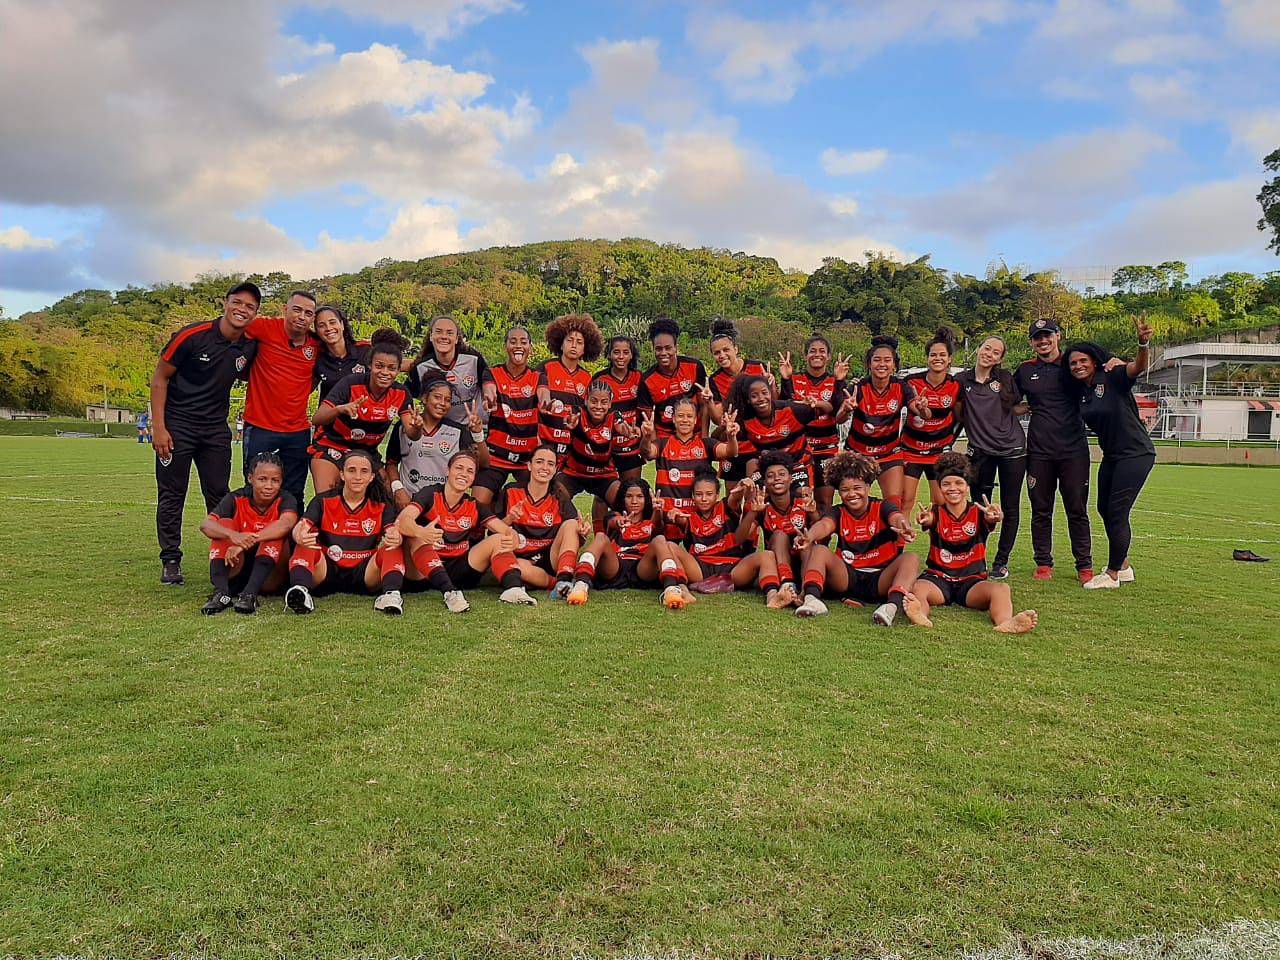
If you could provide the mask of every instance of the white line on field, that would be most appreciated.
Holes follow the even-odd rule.
[[[1224,517],[1218,516],[1168,512],[1135,507],[1131,512],[1187,520],[1197,520],[1220,521]],[[1232,524],[1240,524],[1270,527],[1280,527],[1280,522],[1249,520],[1242,520],[1230,518]]]
[[[155,501],[116,501],[44,497],[7,496],[3,499],[18,501],[75,504],[123,506],[155,506]]]
[[[1242,544],[1240,543],[1257,544],[1280,544],[1279,540],[1260,540],[1248,538],[1224,538],[1196,537],[1176,535],[1142,534],[1134,534],[1132,539],[1164,541],[1193,542]]]
[[[98,472],[100,473],[66,473],[11,475],[0,475],[0,480],[37,479],[46,479],[57,480],[71,478],[113,479],[153,477],[154,473],[117,473],[111,474]]]

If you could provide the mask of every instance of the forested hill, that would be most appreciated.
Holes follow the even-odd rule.
[[[536,327],[565,312],[589,311],[606,331],[641,333],[650,319],[663,314],[678,319],[691,335],[685,352],[707,354],[702,339],[718,314],[740,321],[746,353],[771,357],[781,349],[798,349],[811,331],[825,332],[840,350],[861,353],[874,333],[893,333],[903,341],[904,361],[919,362],[921,344],[940,324],[950,324],[964,341],[995,333],[1006,335],[1013,359],[1026,353],[1025,324],[1043,315],[1057,318],[1071,338],[1092,338],[1121,350],[1132,341],[1132,315],[1145,310],[1164,341],[1191,339],[1211,331],[1280,323],[1280,271],[1262,277],[1233,272],[1190,285],[1183,263],[1126,266],[1116,274],[1116,295],[1082,297],[1057,282],[1054,276],[1000,266],[981,278],[950,272],[923,258],[908,264],[870,253],[865,263],[831,259],[812,274],[784,270],[771,258],[630,239],[616,242],[579,240],[497,248],[407,262],[382,261],[357,272],[312,281],[275,272],[251,276],[264,289],[264,313],[277,313],[287,292],[300,286],[343,308],[363,334],[383,325],[395,326],[419,343],[430,317],[446,312],[458,320],[469,339],[493,361],[501,361],[501,332],[517,321]],[[219,314],[219,299],[235,278],[208,274],[191,283],[76,292],[44,310],[0,322],[0,405],[75,414],[101,397],[104,382],[113,402],[143,407],[156,354],[175,327]]]

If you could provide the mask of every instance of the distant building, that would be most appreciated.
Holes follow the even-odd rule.
[[[86,406],[86,420],[93,422],[122,423],[133,423],[137,420],[135,412],[129,408],[110,405],[95,404]]]

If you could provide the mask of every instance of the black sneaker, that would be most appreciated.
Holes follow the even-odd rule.
[[[228,595],[214,593],[202,608],[201,613],[207,616],[211,616],[219,614],[232,607],[232,598]]]
[[[1243,549],[1233,550],[1233,560],[1244,562],[1269,562],[1270,558],[1259,556],[1251,550]]]
[[[295,614],[303,615],[312,613],[315,608],[314,600],[306,587],[299,585],[291,585],[284,595],[284,601],[286,608]]]
[[[1003,564],[997,564],[992,567],[989,577],[992,581],[1003,581],[1009,579],[1009,570],[1007,565]]]
[[[241,594],[235,599],[234,606],[235,613],[241,614],[252,615],[256,614],[258,607],[258,596],[251,594]]]
[[[160,580],[162,585],[173,586],[179,586],[184,585],[185,580],[179,560],[163,561],[162,572]]]

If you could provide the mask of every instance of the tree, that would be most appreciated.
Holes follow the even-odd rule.
[[[889,334],[906,337],[931,333],[946,317],[942,296],[946,281],[945,272],[933,267],[927,255],[909,263],[903,263],[882,255],[868,252],[866,265],[848,263],[837,258],[827,258],[801,290],[800,296],[813,320],[822,323],[863,323],[874,335]]]
[[[1280,148],[1265,156],[1263,163],[1266,170],[1277,175],[1264,184],[1256,198],[1261,206],[1263,215],[1257,223],[1258,229],[1265,233],[1269,231],[1271,235],[1267,247],[1280,255]]]

